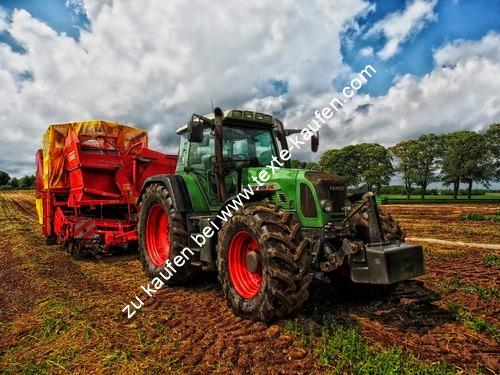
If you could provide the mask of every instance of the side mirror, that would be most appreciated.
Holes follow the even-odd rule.
[[[316,132],[316,135],[313,135],[311,138],[311,151],[315,153],[318,151],[319,143],[319,132]]]
[[[188,141],[191,143],[201,143],[203,139],[203,123],[199,120],[201,119],[196,118],[193,116],[188,124]]]

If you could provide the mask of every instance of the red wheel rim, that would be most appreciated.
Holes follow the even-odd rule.
[[[246,299],[250,299],[256,296],[261,288],[262,280],[262,267],[259,267],[256,273],[252,273],[247,266],[247,254],[252,251],[258,254],[259,252],[259,247],[257,242],[249,232],[245,231],[240,231],[235,234],[230,243],[228,255],[228,261],[229,275],[235,290],[242,297]]]
[[[165,210],[161,204],[156,204],[150,208],[146,222],[146,244],[148,253],[152,263],[156,266],[164,266],[169,256],[170,241],[169,234],[169,225],[167,216]]]

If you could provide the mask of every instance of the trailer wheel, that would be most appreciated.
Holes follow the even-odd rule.
[[[57,244],[57,239],[56,237],[51,235],[51,236],[46,237],[45,240],[46,245],[50,245],[49,246]]]
[[[142,197],[138,225],[138,243],[140,258],[146,273],[152,278],[161,276],[161,280],[170,285],[177,285],[193,281],[200,272],[200,268],[192,265],[187,257],[193,256],[189,251],[181,252],[188,244],[188,232],[183,215],[175,210],[170,192],[163,184],[152,184],[147,188]],[[177,263],[184,259],[182,266],[174,266],[174,259],[179,256]]]
[[[291,214],[272,204],[251,203],[236,213],[222,226],[217,247],[219,279],[228,303],[235,313],[247,319],[270,321],[276,318],[281,318],[299,309],[309,296],[309,288],[312,278],[310,271],[311,263],[310,242],[302,237],[300,222],[294,219]]]
[[[80,243],[75,241],[76,240],[69,240],[68,245],[68,250],[72,258],[76,260],[80,260],[83,259],[84,255],[82,249],[82,247]]]

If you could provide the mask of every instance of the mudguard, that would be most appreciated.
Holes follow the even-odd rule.
[[[144,192],[146,188],[150,185],[154,183],[160,183],[167,187],[171,193],[172,198],[175,209],[179,212],[186,213],[192,211],[192,206],[188,190],[184,180],[182,177],[175,175],[162,174],[149,177],[144,182],[141,191],[141,199]]]

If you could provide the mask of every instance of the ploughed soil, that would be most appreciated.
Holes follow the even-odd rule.
[[[164,288],[149,299],[139,288],[148,282],[135,253],[74,262],[62,246],[46,246],[36,218],[33,192],[0,192],[0,373],[242,373],[328,373],[328,365],[321,365],[313,348],[304,345],[284,329],[285,321],[270,325],[245,320],[235,316],[227,307],[214,275],[208,274],[197,285],[187,288]],[[398,344],[406,354],[412,353],[424,362],[449,362],[458,372],[473,373],[478,369],[485,373],[500,373],[500,352],[499,341],[500,320],[498,250],[428,243],[425,247],[427,275],[400,284],[393,290],[380,295],[371,293],[347,293],[338,286],[318,283],[314,286],[309,303],[293,319],[318,327],[317,335],[322,336],[323,317],[328,315],[340,323],[357,324],[363,337],[375,347],[388,348]],[[494,213],[500,207],[492,205],[395,205],[383,207],[400,220],[408,236],[500,245],[500,223],[488,222],[459,221],[460,215],[465,212]],[[129,320],[121,310],[137,294],[145,305]]]

